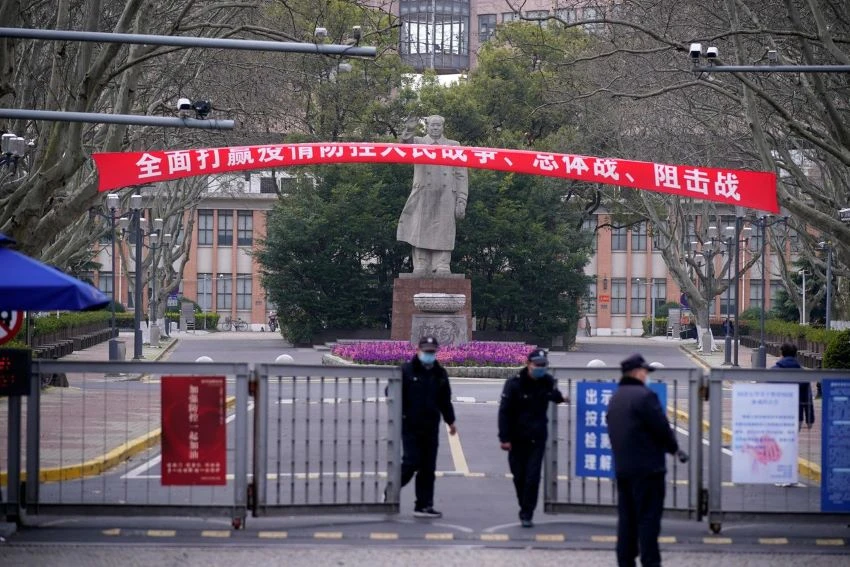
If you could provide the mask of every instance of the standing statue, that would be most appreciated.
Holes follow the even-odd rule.
[[[451,274],[450,266],[451,254],[455,244],[456,220],[464,219],[468,194],[467,168],[430,165],[415,165],[412,189],[400,217],[397,230],[397,240],[408,243],[412,246],[413,274],[421,276]],[[444,118],[436,115],[425,118],[427,135],[423,137],[414,136],[418,121],[415,117],[406,121],[400,137],[401,142],[437,145],[459,145],[457,141],[447,139],[443,136]]]

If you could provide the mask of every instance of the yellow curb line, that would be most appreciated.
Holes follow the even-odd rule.
[[[228,530],[203,530],[201,533],[201,537],[222,538],[228,538],[231,536],[231,532]]]
[[[675,536],[659,536],[658,539],[658,543],[661,544],[676,544],[677,540]]]
[[[342,532],[316,532],[312,535],[314,539],[322,539],[339,540],[344,538]]]
[[[609,535],[595,535],[590,538],[592,542],[597,543],[617,543],[617,536]]]
[[[759,538],[758,543],[764,545],[788,545],[788,539],[783,537],[778,538]]]
[[[485,541],[509,541],[509,538],[508,534],[503,534],[485,533],[480,535],[480,540]]]
[[[146,535],[150,537],[174,537],[176,534],[176,530],[152,530],[146,530]]]
[[[66,481],[100,475],[130,458],[159,443],[161,439],[161,428],[157,428],[151,431],[123,444],[100,456],[79,464],[60,467],[41,468],[39,478],[41,483]],[[228,396],[226,402],[226,408],[231,409],[236,403],[236,396]],[[0,484],[6,484],[8,473],[3,470],[0,474]],[[26,480],[26,471],[21,471],[21,481]]]
[[[821,546],[841,546],[845,545],[845,540],[842,538],[834,538],[830,539],[816,539],[816,545]]]
[[[370,540],[398,540],[399,536],[398,533],[371,532],[370,535]]]
[[[454,534],[452,533],[425,533],[425,540],[454,540]]]
[[[821,480],[822,469],[819,465],[801,457],[798,457],[798,467],[799,475],[806,479],[819,484]],[[682,420],[687,424],[689,420],[689,415],[686,411],[679,409],[675,410],[668,405],[668,412],[671,416],[675,416],[676,421]],[[685,353],[698,364],[709,371],[713,370],[710,366],[698,356],[686,349],[680,346],[680,350]],[[722,442],[728,445],[732,444],[732,430],[722,426],[721,430]],[[704,419],[702,423],[703,432],[708,432],[710,426],[709,421]]]
[[[116,536],[120,535],[122,529],[118,528],[114,528],[112,529],[106,529],[102,530],[102,535],[109,536]]]
[[[284,531],[258,531],[258,537],[264,539],[286,539],[288,536],[288,532]]]
[[[732,539],[723,537],[703,537],[703,544],[710,544],[727,545],[732,544]]]
[[[540,542],[564,542],[565,538],[564,534],[537,534],[535,537],[535,541]]]

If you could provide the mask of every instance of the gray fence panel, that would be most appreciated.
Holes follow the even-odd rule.
[[[768,484],[733,484],[732,479],[732,394],[735,383],[809,383],[814,391],[815,382],[827,379],[850,380],[850,372],[840,370],[752,369],[713,369],[708,376],[710,421],[709,444],[709,506],[708,517],[711,529],[720,532],[724,519],[762,519],[821,522],[847,522],[847,514],[821,513],[820,503],[822,459],[821,452],[822,414],[819,401],[815,400],[815,421],[812,428],[800,427],[798,437],[798,468],[800,483],[792,486]]]
[[[617,368],[555,368],[551,369],[563,393],[571,398],[570,405],[550,406],[549,436],[544,464],[544,509],[550,513],[564,513],[613,511],[616,507],[616,486],[612,479],[597,477],[576,477],[574,457],[577,442],[576,407],[577,383],[584,381],[617,383],[622,376]],[[668,460],[668,490],[665,504],[669,515],[699,519],[703,472],[702,412],[700,396],[702,384],[702,371],[698,369],[682,369],[662,368],[652,374],[652,381],[666,383],[668,387],[667,413],[673,427],[677,429],[678,436],[691,455],[691,460],[686,466],[673,459]]]
[[[80,383],[80,388],[58,388],[49,399],[58,413],[59,439],[45,439],[44,406],[49,398],[35,391],[28,399],[26,513],[33,515],[80,513],[110,515],[140,515],[231,516],[238,527],[247,512],[248,432],[248,387],[251,371],[247,363],[97,362],[49,360],[33,362],[33,374],[71,374]],[[151,383],[142,388],[138,378],[143,374],[155,383],[161,376],[226,376],[227,395],[233,396],[233,412],[227,420],[235,422],[227,432],[227,481],[226,486],[162,486],[159,474],[159,440],[156,434],[160,424],[160,390]],[[132,457],[103,458],[114,451],[116,442],[121,448],[128,446],[140,447]],[[41,467],[47,442],[57,462],[47,472]],[[138,418],[133,422],[144,434],[131,430],[131,415]]]
[[[255,408],[254,455],[254,514],[258,516],[275,514],[368,512],[393,513],[398,511],[401,453],[401,373],[398,367],[372,366],[342,367],[275,364],[263,364],[256,367],[257,380]]]

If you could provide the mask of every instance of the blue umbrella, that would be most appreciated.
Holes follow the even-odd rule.
[[[42,263],[19,252],[7,248],[16,242],[0,232],[0,310],[40,311],[63,310],[79,311],[97,309],[108,306],[110,299],[95,287],[70,276],[51,266]]]

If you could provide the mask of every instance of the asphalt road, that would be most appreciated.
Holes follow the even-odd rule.
[[[173,518],[39,518],[42,529],[19,532],[9,540],[15,544],[66,541],[83,541],[140,545],[191,543],[204,546],[221,544],[224,537],[254,546],[260,541],[287,544],[345,543],[356,548],[399,545],[434,546],[448,545],[553,548],[614,548],[615,517],[608,512],[592,515],[547,515],[540,505],[533,530],[519,528],[516,503],[505,454],[499,450],[496,435],[496,414],[503,381],[456,378],[452,380],[459,436],[441,438],[435,506],[446,514],[441,520],[423,521],[412,518],[413,485],[402,490],[401,513],[396,516],[279,516],[247,520],[247,529],[231,533],[229,517],[200,520]],[[333,385],[316,381],[308,387],[283,378],[270,387],[268,475],[265,482],[270,505],[349,501],[378,502],[384,482],[386,434],[375,426],[375,414],[385,412],[381,383]],[[233,502],[232,480],[224,489],[160,487],[158,450],[152,448],[104,476],[41,486],[42,502],[77,502],[227,505]],[[705,523],[666,518],[663,529],[664,545],[669,551],[703,550],[709,547],[746,552],[769,551],[828,553],[846,552],[850,534],[845,526],[790,525],[779,523],[725,524],[723,537],[712,540]],[[280,339],[229,333],[184,338],[170,355],[170,361],[193,361],[204,354],[218,361],[272,362],[280,354],[290,354],[298,364],[320,364],[321,350],[286,348]],[[624,345],[606,341],[582,343],[575,352],[551,354],[552,366],[584,366],[595,357],[612,366],[636,350],[670,368],[693,368],[693,362],[673,344],[631,341]],[[611,504],[614,491],[609,481],[577,481],[563,470],[559,493],[575,502]],[[687,506],[686,475],[683,468],[671,465],[668,505]],[[231,422],[228,433],[229,471],[233,471],[232,460],[235,441]],[[140,391],[160,387],[156,376],[133,386]],[[566,424],[572,406],[559,406],[559,422]],[[669,395],[687,403],[686,387]],[[680,443],[688,442],[681,430]],[[312,404],[299,403],[309,396]]]

